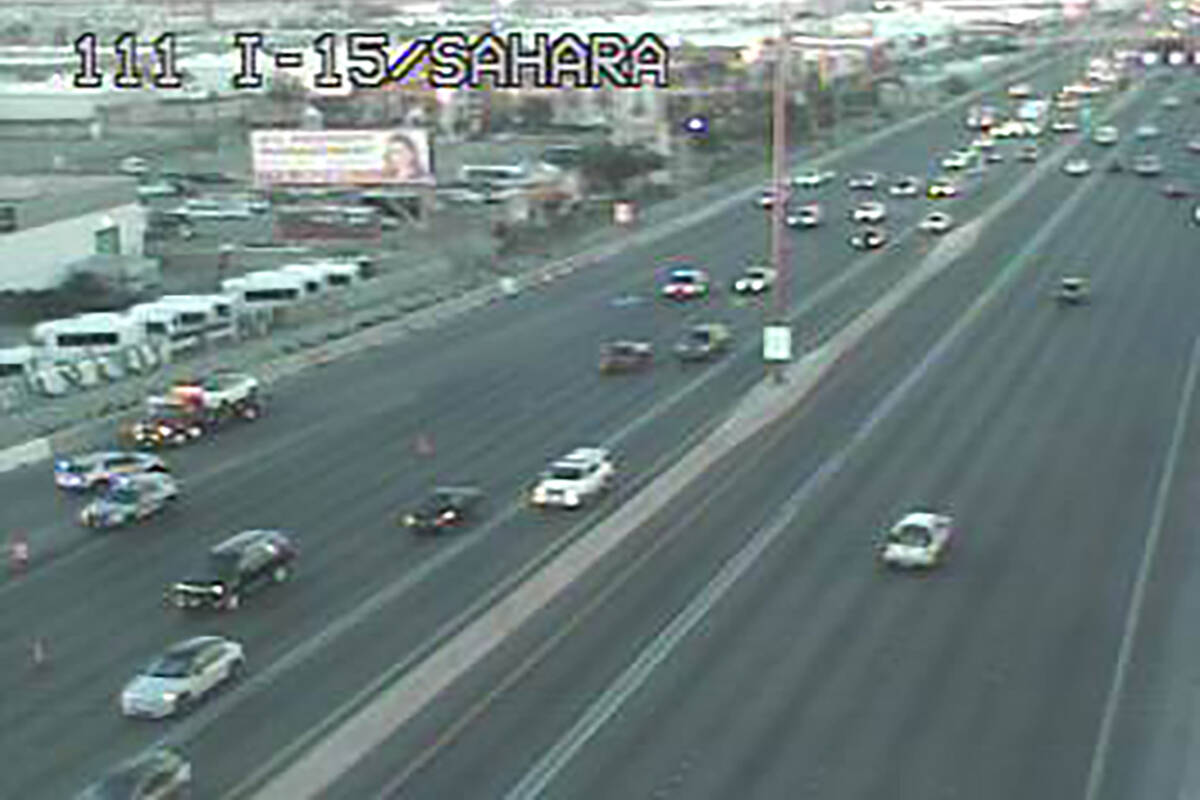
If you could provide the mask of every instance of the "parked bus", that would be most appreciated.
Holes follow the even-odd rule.
[[[128,317],[144,327],[146,334],[150,339],[166,342],[172,352],[184,351],[199,346],[201,339],[201,333],[185,324],[183,310],[174,305],[155,302],[134,305],[125,312]]]
[[[0,381],[22,376],[33,369],[35,365],[36,355],[35,350],[30,346],[0,347]]]
[[[248,274],[242,277],[224,280],[221,285],[223,292],[236,295],[247,308],[284,308],[293,306],[305,299],[307,291],[305,279],[299,275],[276,271],[261,271]]]
[[[145,326],[134,319],[119,313],[89,313],[70,318],[49,321],[35,324],[30,331],[30,343],[44,355],[52,359],[76,358],[113,353],[134,346],[150,343]]]
[[[326,289],[326,281],[322,271],[306,264],[295,264],[282,267],[279,272],[300,277],[304,281],[305,295],[310,297],[321,294]]]
[[[184,327],[202,336],[206,341],[214,341],[236,337],[236,319],[233,299],[222,295],[168,295],[158,299],[158,303],[178,307],[182,313]]]
[[[363,276],[363,269],[361,263],[351,260],[322,260],[308,263],[305,265],[318,270],[322,273],[326,285],[331,288],[345,288],[359,282]]]

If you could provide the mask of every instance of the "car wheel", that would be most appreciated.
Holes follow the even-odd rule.
[[[244,410],[242,415],[245,420],[250,421],[254,421],[258,419],[260,414],[259,409],[253,405],[249,405]]]
[[[245,669],[245,663],[243,659],[239,659],[231,664],[225,677],[225,681],[231,683],[239,681],[243,677]]]
[[[194,708],[195,702],[195,698],[190,694],[185,693],[180,695],[175,702],[175,714],[182,715],[189,713]]]
[[[284,583],[290,576],[290,570],[285,566],[282,565],[275,568],[272,574],[273,580],[277,583]]]

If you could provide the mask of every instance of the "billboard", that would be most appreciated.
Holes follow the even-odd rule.
[[[398,128],[383,130],[262,130],[251,133],[252,156],[256,184],[261,187],[284,185],[332,185],[433,184],[431,145],[427,131],[417,128]]]

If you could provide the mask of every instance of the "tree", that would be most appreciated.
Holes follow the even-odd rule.
[[[589,185],[612,192],[620,192],[631,178],[663,168],[665,161],[660,155],[640,147],[620,147],[605,143],[586,147],[582,150],[580,156],[580,171]]]

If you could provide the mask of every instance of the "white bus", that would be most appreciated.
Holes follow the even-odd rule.
[[[185,323],[183,310],[174,305],[155,302],[149,302],[132,306],[125,312],[128,317],[144,327],[148,338],[166,342],[172,352],[187,350],[200,344],[201,338],[200,332],[190,327]]]
[[[36,361],[36,354],[34,348],[27,346],[17,346],[0,348],[0,383],[9,378],[20,377],[34,369]]]
[[[321,260],[307,263],[306,265],[322,272],[326,285],[332,288],[345,288],[359,282],[362,278],[363,269],[359,262],[352,260]]]
[[[92,313],[34,324],[30,333],[31,344],[41,350],[42,354],[53,359],[76,358],[113,353],[130,347],[150,343],[145,326],[124,314],[114,313]]]
[[[185,328],[203,336],[208,342],[236,337],[236,318],[233,299],[222,295],[167,295],[159,298],[158,303],[178,307],[182,314],[182,321]]]
[[[279,272],[299,277],[304,281],[305,295],[310,297],[321,294],[326,289],[326,280],[323,272],[313,266],[305,264],[295,264],[282,267]]]
[[[222,282],[221,286],[224,293],[236,295],[246,308],[284,308],[296,305],[305,299],[307,289],[304,278],[298,275],[275,271],[261,271],[248,274],[242,277],[229,279]]]

